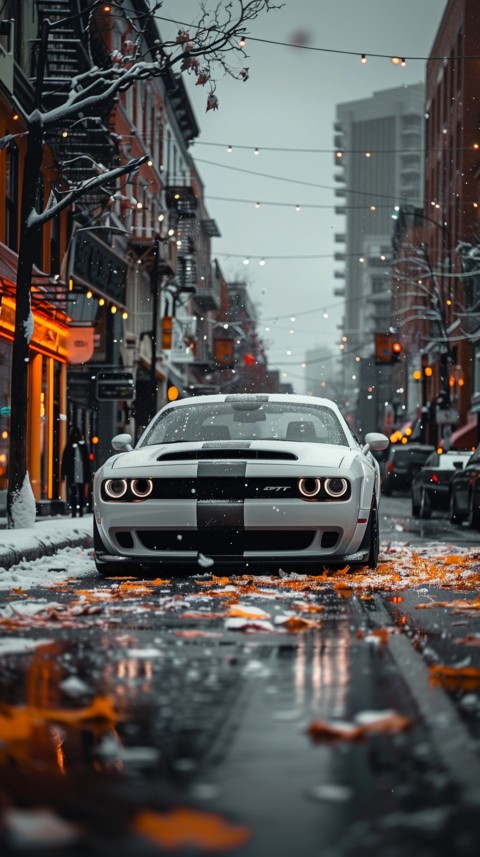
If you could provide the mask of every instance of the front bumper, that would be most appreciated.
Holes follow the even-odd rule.
[[[347,502],[313,503],[296,499],[267,501],[256,500],[212,502],[152,500],[138,504],[102,503],[95,505],[95,517],[104,552],[97,551],[97,562],[109,563],[126,561],[137,565],[168,564],[198,564],[199,556],[209,557],[223,564],[253,563],[257,564],[294,563],[361,563],[368,555],[362,544],[368,523],[370,508],[358,510],[358,503],[352,498]]]

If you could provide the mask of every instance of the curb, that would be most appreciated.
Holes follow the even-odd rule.
[[[64,537],[53,543],[43,543],[40,538],[36,545],[21,549],[7,548],[0,548],[0,570],[7,570],[23,561],[28,562],[37,560],[45,556],[53,556],[60,550],[67,547],[84,547],[88,548],[93,547],[93,537],[88,534],[70,537]]]

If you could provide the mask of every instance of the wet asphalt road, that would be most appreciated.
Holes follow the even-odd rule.
[[[443,608],[418,611],[419,591],[351,593],[326,580],[296,588],[283,578],[273,586],[251,577],[218,585],[211,578],[185,579],[128,589],[128,583],[104,581],[95,574],[91,557],[92,575],[49,590],[29,592],[28,602],[46,606],[35,624],[3,626],[2,633],[46,642],[28,653],[2,656],[0,678],[0,798],[0,853],[95,857],[166,854],[237,854],[246,857],[401,857],[409,850],[420,857],[474,857],[480,846],[478,811],[480,807],[480,683],[454,694],[431,684],[427,667],[432,663],[465,663],[480,669],[480,649],[453,644],[454,638],[480,632],[478,613],[458,617]],[[479,538],[472,531],[452,529],[443,515],[424,523],[411,522],[406,498],[392,497],[381,502],[382,543],[397,540],[421,545],[433,539],[475,547]],[[237,606],[250,609],[249,629],[231,630],[225,617]],[[35,833],[35,848],[26,831],[41,811],[50,813],[50,834]],[[314,624],[295,634],[282,627],[282,618],[295,611]],[[374,712],[396,717],[384,731],[361,731]],[[447,601],[463,594],[422,586],[421,598]],[[334,736],[309,734],[313,724],[328,723],[345,730]],[[52,843],[52,817],[64,834]],[[5,603],[18,601],[18,594],[11,593]],[[388,642],[381,631],[389,626]]]

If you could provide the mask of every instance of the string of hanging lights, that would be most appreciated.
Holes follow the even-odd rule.
[[[362,65],[366,65],[369,58],[382,59],[387,59],[393,66],[404,67],[411,61],[425,62],[431,60],[455,61],[464,60],[480,60],[480,55],[476,54],[472,55],[438,56],[421,56],[415,55],[382,53],[369,51],[353,50],[315,46],[302,43],[255,37],[249,34],[248,41],[282,47],[294,48],[307,51],[356,57]],[[193,29],[198,29],[198,25],[159,15],[154,11],[153,16],[158,20]],[[242,48],[246,45],[246,36],[242,36],[238,46]],[[215,27],[209,27],[210,31],[215,31]]]
[[[424,154],[425,148],[391,148],[371,149],[367,152],[364,148],[311,148],[295,147],[273,146],[254,146],[246,144],[227,144],[220,142],[194,140],[193,146],[206,146],[220,148],[225,150],[230,154],[238,150],[242,150],[249,151],[256,155],[265,152],[274,152],[304,154],[335,154],[342,157],[351,154],[359,154],[366,157],[368,153],[370,156],[388,154]],[[472,146],[458,147],[449,149],[450,152],[460,152],[480,149],[480,144],[477,143]],[[434,152],[440,152],[444,151],[444,147],[440,147],[428,150]]]

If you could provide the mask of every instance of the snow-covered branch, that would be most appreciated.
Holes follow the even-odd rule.
[[[143,156],[139,158],[132,159],[125,164],[121,166],[88,179],[83,182],[75,188],[67,192],[61,199],[46,207],[44,211],[40,213],[33,211],[30,216],[28,222],[28,226],[34,228],[42,225],[50,220],[78,199],[95,189],[102,188],[102,186],[124,175],[132,173],[148,160],[148,156]],[[106,195],[110,192],[105,189]]]

